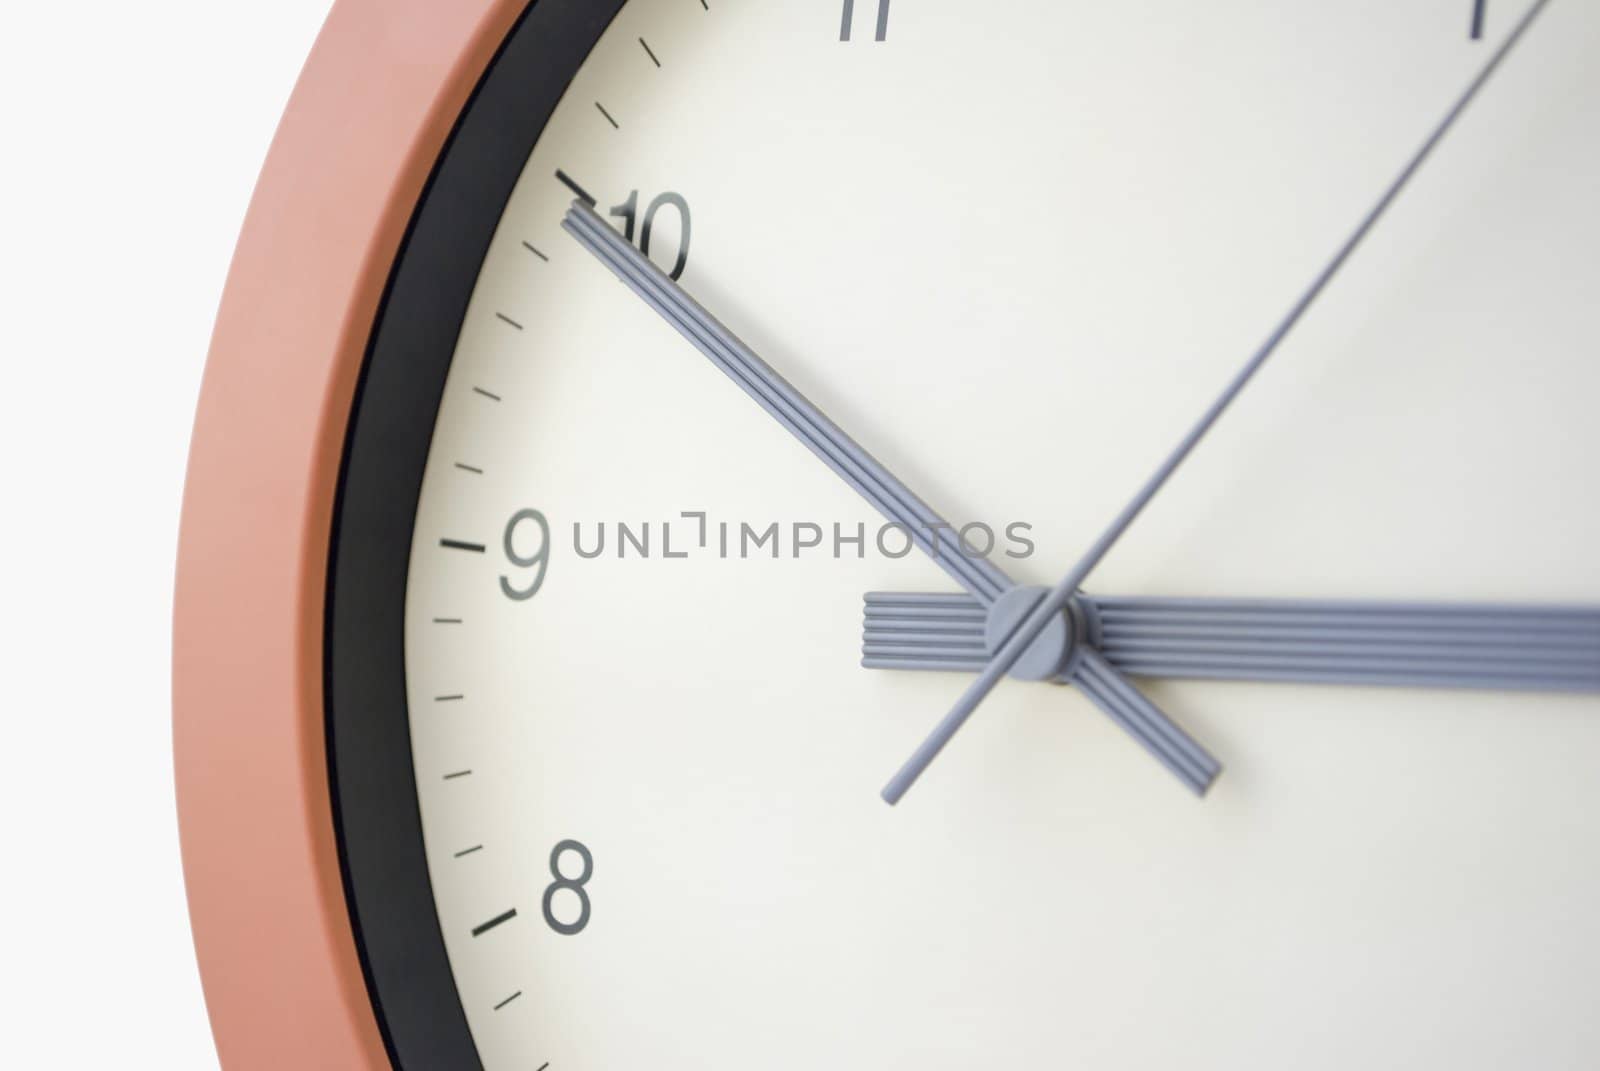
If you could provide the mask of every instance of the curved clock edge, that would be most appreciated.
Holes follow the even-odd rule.
[[[392,263],[431,168],[480,76],[524,7],[526,0],[338,0],[318,37],[274,139],[244,223],[213,335],[191,445],[178,557],[173,640],[174,759],[183,866],[197,957],[218,1054],[226,1068],[386,1068],[389,1064],[361,971],[341,879],[327,773],[323,683],[323,632],[331,516],[353,392]]]

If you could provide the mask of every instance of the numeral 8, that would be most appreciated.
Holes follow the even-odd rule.
[[[550,871],[555,880],[545,891],[543,898],[543,913],[546,923],[557,933],[566,936],[572,936],[582,932],[588,924],[591,916],[591,903],[585,888],[593,875],[594,866],[592,854],[583,844],[574,840],[565,840],[555,845],[550,858]],[[579,918],[573,923],[563,922],[556,917],[553,910],[553,903],[556,893],[565,889],[576,894],[580,904]],[[578,877],[569,879],[562,874],[561,859],[568,852],[576,853],[582,861],[583,871]]]

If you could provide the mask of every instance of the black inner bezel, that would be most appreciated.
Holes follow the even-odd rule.
[[[515,184],[559,99],[625,0],[537,0],[524,12],[482,79],[440,156],[402,244],[375,324],[351,416],[334,516],[328,578],[325,691],[330,783],[347,901],[370,996],[392,1062],[401,1069],[466,1071],[482,1067],[448,963],[425,857],[411,748],[404,662],[404,607],[415,514],[444,384],[478,273]]]

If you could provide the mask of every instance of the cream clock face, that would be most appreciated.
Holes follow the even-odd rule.
[[[383,579],[403,610],[403,694],[430,902],[469,1043],[488,1069],[757,1068],[1584,1067],[1599,1048],[1593,965],[1600,952],[1600,779],[1600,527],[1597,333],[1600,7],[1524,0],[1312,3],[630,0],[611,18],[540,0],[472,106],[520,115],[495,79],[526,78],[559,104],[501,137],[490,119],[462,126],[452,150],[516,161],[488,216],[481,190],[452,208],[448,164],[421,219],[460,212],[480,246],[403,269],[389,309],[444,277],[459,294],[426,403],[381,419],[382,331],[357,426],[382,422],[426,466],[394,485],[412,520],[404,568]],[[997,651],[993,607],[1008,583],[1049,587],[1074,565],[1323,269],[1499,50],[1504,60],[1224,417],[1084,580],[1049,680],[1006,679],[897,807],[878,791]],[[758,360],[968,538],[942,568],[782,421],[705,348]],[[1107,716],[1076,659],[1094,654],[1188,735],[1176,758]],[[562,223],[595,217],[656,266],[653,303],[617,279],[629,264]],[[688,294],[727,336],[702,345],[671,303]],[[949,597],[868,605],[866,592]]]

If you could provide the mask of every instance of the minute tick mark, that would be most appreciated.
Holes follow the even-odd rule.
[[[522,246],[538,257],[543,261],[548,262],[549,257],[529,242],[523,241]]]
[[[473,386],[473,391],[478,394],[496,402],[499,402],[503,399],[498,395],[479,387]]]
[[[496,312],[496,317],[503,322],[520,331],[524,330],[524,325],[501,312]]]

